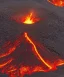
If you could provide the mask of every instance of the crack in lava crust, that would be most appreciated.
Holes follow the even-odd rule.
[[[60,56],[55,55],[50,52],[49,53],[50,58],[52,59],[46,58],[45,59],[42,55],[43,54],[44,56],[44,54],[48,55],[47,52],[49,51],[47,50],[46,49],[43,45],[38,44],[40,43],[36,43],[32,40],[33,39],[29,37],[27,33],[28,32],[24,32],[24,35],[22,35],[16,40],[12,43],[13,42],[8,42],[7,45],[5,43],[4,46],[3,45],[1,49],[0,47],[0,51],[2,51],[0,54],[0,71],[1,73],[5,73],[9,75],[9,77],[19,77],[17,76],[22,77],[26,74],[30,74],[29,75],[35,72],[40,72],[38,71],[47,72],[52,70],[56,70],[57,68],[57,66],[64,65],[64,60],[59,57]],[[41,49],[42,54],[40,52]],[[24,46],[25,48],[22,47]],[[47,57],[46,55],[45,57]],[[52,57],[53,55],[53,59]],[[33,62],[32,60],[33,58]],[[35,59],[35,63],[34,61]]]

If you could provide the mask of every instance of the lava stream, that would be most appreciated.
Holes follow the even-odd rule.
[[[46,0],[56,6],[63,7],[64,5],[64,0]]]
[[[2,68],[8,64],[12,62],[13,59],[11,59],[6,62],[2,64],[0,64],[0,68]]]
[[[34,52],[43,63],[48,67],[50,68],[48,69],[52,69],[52,66],[47,63],[41,56],[38,51],[35,45],[32,40],[28,37],[27,33],[25,33],[25,36],[27,40],[31,43],[34,49]]]
[[[21,17],[21,22],[25,24],[33,24],[39,21],[39,18],[36,18],[33,12],[30,12],[28,15],[22,18]]]
[[[19,44],[22,42],[22,39],[23,37],[21,35],[18,40],[15,40],[13,44],[10,41],[9,42],[7,42],[7,44],[5,43],[1,49],[4,49],[3,51],[5,51],[4,53],[0,53],[0,58],[2,58],[5,57],[11,54],[12,53],[16,50],[17,46],[19,46]],[[5,50],[6,50],[6,51]]]

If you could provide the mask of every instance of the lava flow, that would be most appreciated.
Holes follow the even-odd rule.
[[[0,71],[1,73],[5,73],[9,75],[9,77],[22,77],[26,74],[29,74],[30,75],[35,72],[41,72],[39,71],[45,72],[52,71],[50,70],[55,70],[57,69],[57,65],[58,66],[64,65],[64,60],[62,59],[56,54],[51,53],[48,49],[45,48],[43,44],[42,45],[32,40],[32,38],[30,38],[26,32],[24,34],[19,37],[13,42],[9,41],[11,42],[6,42],[8,43],[1,47],[0,49],[1,53],[0,54]]]
[[[39,21],[39,18],[36,18],[34,12],[30,12],[28,15],[22,18],[21,17],[21,22],[25,24],[33,24]]]
[[[56,6],[63,7],[64,5],[64,0],[46,0]]]

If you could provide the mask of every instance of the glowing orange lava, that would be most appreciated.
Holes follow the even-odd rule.
[[[10,60],[2,64],[0,64],[0,68],[4,67],[5,66],[10,63],[13,59],[10,59]]]
[[[63,7],[64,5],[64,0],[46,0],[56,6]]]
[[[30,14],[21,19],[21,22],[25,24],[33,24],[39,21],[39,18],[36,18],[33,12],[30,12]]]
[[[48,69],[52,69],[52,66],[47,63],[41,56],[38,51],[35,45],[32,40],[28,37],[27,33],[25,33],[25,36],[26,38],[32,45],[33,46],[35,55],[37,55],[40,60],[48,67],[50,68]]]
[[[0,54],[0,58],[10,55],[16,48],[14,47],[10,48],[9,49],[6,53],[5,51],[5,54]]]
[[[39,71],[46,72],[53,70],[56,70],[57,69],[57,65],[58,66],[64,65],[64,60],[58,56],[50,52],[48,52],[48,50],[42,45],[38,43],[33,41],[32,38],[29,37],[27,33],[28,32],[24,32],[24,34],[17,38],[12,44],[11,40],[10,43],[5,44],[2,48],[2,49],[0,47],[0,51],[3,49],[4,50],[6,51],[0,53],[0,71],[1,73],[5,73],[9,75],[9,77],[22,77],[26,74],[29,74],[30,75],[35,72],[41,72]],[[42,56],[42,54],[44,55],[45,53],[45,57]],[[40,51],[41,49],[42,53],[41,55]],[[39,46],[40,50],[38,50],[38,48]],[[50,59],[48,58],[49,56],[50,58]],[[22,47],[24,46],[25,48]],[[33,63],[32,61],[33,58]],[[46,56],[46,60],[45,58]],[[34,60],[35,58],[35,62]]]

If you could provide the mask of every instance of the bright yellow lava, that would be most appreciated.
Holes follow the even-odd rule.
[[[33,12],[30,12],[30,14],[22,18],[22,22],[25,24],[33,24],[38,21],[39,21],[39,18],[36,18]]]
[[[39,53],[35,45],[32,40],[28,37],[27,33],[25,31],[25,38],[29,41],[30,45],[31,43],[34,49],[35,54],[36,54],[41,61],[48,67],[50,68],[48,69],[52,69],[52,66],[47,63],[42,57]]]
[[[26,24],[33,24],[34,22],[33,18],[32,17],[33,13],[29,13],[31,14],[27,16],[25,21],[23,22]]]

